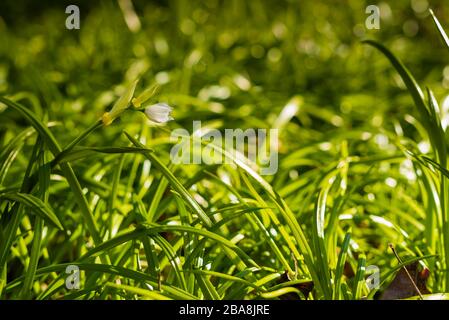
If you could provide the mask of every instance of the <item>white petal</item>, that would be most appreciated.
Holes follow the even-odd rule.
[[[169,115],[172,111],[172,107],[164,103],[157,103],[159,104],[152,105],[145,108],[145,113],[149,120],[153,121],[157,123],[165,123],[174,119]]]

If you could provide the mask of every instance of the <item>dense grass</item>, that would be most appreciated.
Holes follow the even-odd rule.
[[[375,299],[382,293],[402,267],[417,260],[430,274],[426,284],[433,297],[446,298],[449,291],[449,202],[447,140],[449,74],[447,64],[449,41],[444,32],[444,11],[439,2],[432,3],[436,17],[419,1],[382,4],[381,30],[364,30],[366,4],[350,0],[329,6],[312,1],[301,2],[213,1],[201,5],[179,0],[169,4],[134,2],[142,27],[131,32],[117,3],[81,4],[81,30],[65,30],[65,5],[36,8],[34,18],[20,2],[0,4],[0,230],[0,298],[5,299],[334,299]],[[176,165],[170,161],[170,130],[183,127],[191,131],[193,120],[201,120],[204,128],[279,128],[279,169],[275,175],[261,176],[259,171],[227,153],[232,163],[220,165]],[[148,103],[167,102],[174,108],[173,121],[164,126],[153,126],[131,101],[145,94]],[[65,284],[69,264],[82,269],[80,289],[68,290]],[[366,283],[368,265],[379,267],[381,286],[371,290]],[[111,124],[103,116],[118,109],[122,109]],[[402,264],[388,246],[394,247]]]

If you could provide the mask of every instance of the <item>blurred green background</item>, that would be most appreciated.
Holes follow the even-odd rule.
[[[184,94],[207,100],[216,100],[226,108],[226,115],[213,113],[206,116],[232,119],[232,125],[245,125],[238,122],[239,115],[253,115],[270,121],[291,97],[300,94],[310,109],[320,114],[311,124],[322,130],[329,125],[316,108],[334,110],[344,121],[334,119],[333,125],[355,126],[379,114],[383,117],[400,112],[402,108],[409,108],[409,104],[397,103],[405,92],[401,88],[401,84],[388,62],[372,50],[360,44],[360,39],[371,38],[380,40],[403,60],[419,81],[432,87],[439,99],[443,99],[449,84],[449,70],[444,49],[427,11],[428,7],[432,7],[442,22],[447,21],[449,9],[443,7],[444,1],[406,0],[375,3],[368,1],[208,1],[194,3],[187,1],[133,1],[135,11],[140,18],[140,29],[133,33],[129,28],[116,1],[7,1],[0,2],[0,94],[27,91],[38,93],[39,102],[47,108],[71,131],[81,129],[77,120],[87,124],[111,104],[113,90],[123,82],[141,76],[143,85],[156,81],[164,85],[164,92]],[[70,4],[78,4],[81,12],[81,30],[67,30],[65,26],[65,7]],[[368,4],[378,4],[381,15],[380,30],[367,30],[364,25],[367,15],[364,10]],[[177,109],[177,114],[187,118],[199,116],[188,113],[196,108]],[[2,112],[2,121],[14,115]],[[74,113],[84,113],[82,118],[69,116]]]

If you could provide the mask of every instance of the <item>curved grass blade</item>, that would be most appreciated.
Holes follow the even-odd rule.
[[[8,254],[16,237],[18,228],[23,216],[23,211],[19,202],[16,202],[11,209],[1,216],[0,223],[3,229],[0,233],[1,246],[0,247],[0,276],[5,279],[1,281],[6,283],[6,273]],[[21,186],[19,191],[25,193],[30,189],[30,178],[34,165],[37,160],[39,149],[39,143],[35,143],[25,173]],[[5,190],[1,191],[5,193]],[[1,292],[2,287],[0,287]]]
[[[431,15],[435,25],[438,30],[441,37],[447,48],[449,49],[449,39],[447,35],[439,21],[435,15],[433,11],[434,10],[429,9],[429,11]]]
[[[343,273],[349,246],[351,237],[351,233],[349,231],[345,236],[338,258],[334,281],[335,281],[334,294],[334,299],[340,300],[341,295],[340,293],[341,287],[340,289],[341,280]]]
[[[358,300],[361,298],[362,294],[363,287],[365,286],[365,277],[364,279],[365,272],[366,258],[364,254],[360,254],[358,261],[358,264],[356,274],[354,279],[353,294],[353,299]]]
[[[371,40],[367,40],[363,42],[376,48],[384,54],[395,68],[404,82],[413,99],[418,112],[420,116],[420,121],[426,130],[432,145],[433,149],[436,153],[441,166],[446,167],[447,160],[447,156],[445,136],[442,133],[441,125],[436,116],[435,112],[436,106],[436,102],[429,89],[428,91],[430,108],[427,107],[422,90],[414,78],[401,61],[394,56],[388,49],[381,44]],[[444,283],[446,290],[449,290],[449,211],[447,207],[449,203],[448,187],[444,177],[440,181],[440,189],[439,194],[441,206],[442,218],[442,228],[441,232],[443,236],[443,240],[444,268],[445,268],[444,275],[445,280]]]
[[[116,288],[114,289],[122,290],[135,294],[140,295],[146,298],[154,300],[171,300],[171,298],[167,297],[167,296],[157,292],[140,288],[127,285],[119,284],[109,282],[104,285],[107,287]]]
[[[131,147],[76,147],[76,148],[62,152],[52,161],[52,165],[60,163],[70,162],[86,158],[93,154],[97,153],[110,154],[126,154],[130,153],[139,154],[143,154],[147,152],[152,151],[151,149]]]
[[[327,197],[335,179],[335,169],[323,178],[322,189],[319,194],[314,217],[314,227],[313,238],[317,255],[317,265],[322,278],[318,284],[323,292],[325,299],[331,299],[332,295],[332,286],[330,278],[330,274],[327,250],[325,240],[325,236],[324,232],[325,228],[325,214]]]
[[[142,224],[138,229],[127,232],[103,243],[87,252],[80,260],[84,260],[90,257],[96,256],[108,250],[121,244],[148,234],[148,235],[157,234],[161,232],[168,232],[173,231],[186,232],[206,237],[232,250],[249,263],[258,268],[260,267],[241,249],[235,244],[219,235],[209,231],[188,226],[176,225],[154,225]]]
[[[261,297],[267,299],[273,299],[279,297],[288,293],[296,293],[300,299],[306,299],[300,290],[293,287],[286,287],[284,288],[283,288],[272,291],[265,292],[261,293]]]
[[[299,252],[304,256],[305,263],[314,280],[319,281],[318,273],[315,269],[313,254],[305,235],[295,216],[284,200],[272,187],[268,182],[247,164],[249,160],[243,157],[236,157],[230,152],[212,143],[207,143],[206,145],[218,152],[230,160],[258,183],[273,202],[290,228],[299,248]],[[292,252],[297,253],[298,251],[296,248],[291,248]],[[299,260],[303,260],[301,256],[294,257]],[[190,139],[197,139],[197,137],[190,136]],[[200,144],[205,142],[200,140]]]
[[[207,227],[212,227],[212,222],[202,208],[190,194],[183,185],[173,174],[161,161],[158,157],[157,157],[149,150],[145,155],[152,163],[155,167],[159,169],[162,173],[165,176],[172,186],[189,205],[199,217]],[[124,132],[128,139],[137,147],[141,148],[145,148],[145,146],[131,136],[126,132]]]
[[[0,199],[8,200],[14,202],[18,202],[32,210],[35,213],[52,225],[61,230],[63,230],[63,227],[59,219],[50,207],[40,199],[32,195],[17,192],[15,193],[6,193],[0,194]]]
[[[101,243],[101,238],[98,232],[94,217],[90,209],[87,201],[83,193],[78,180],[72,168],[69,163],[61,164],[61,168],[68,183],[76,199],[82,213],[87,224],[87,228],[94,240],[96,244]],[[38,119],[34,113],[21,105],[10,100],[0,96],[0,102],[1,102],[20,113],[34,128],[39,134],[53,155],[56,157],[62,150],[54,136],[46,126]]]
[[[366,40],[362,42],[368,44],[377,49],[385,55],[400,75],[412,97],[420,117],[420,121],[423,125],[429,135],[429,137],[436,150],[440,150],[444,141],[441,140],[441,137],[438,133],[436,124],[432,121],[433,118],[429,109],[426,104],[423,92],[421,88],[410,72],[394,54],[383,45],[373,40]]]
[[[241,283],[249,287],[256,289],[257,291],[262,290],[259,286],[251,282],[236,276],[231,275],[219,272],[207,270],[185,270],[182,272],[191,273],[205,275],[223,279],[228,281]]]
[[[69,265],[77,265],[81,270],[105,273],[135,280],[135,281],[147,283],[156,288],[158,287],[158,280],[148,274],[118,266],[102,264],[71,262],[73,263],[57,264],[41,268],[36,271],[36,277],[46,275],[55,272],[62,273],[62,276],[67,276],[64,272]],[[195,300],[198,298],[186,292],[181,289],[174,286],[161,284],[162,291],[168,294],[175,299],[180,299]],[[25,278],[22,276],[7,284],[6,290],[8,291],[20,285]],[[61,286],[65,285],[64,280],[61,285]]]
[[[213,285],[207,277],[207,276],[199,274],[194,274],[197,282],[204,296],[207,300],[221,300],[220,296],[216,290]]]
[[[42,236],[44,225],[44,221],[40,217],[36,217],[34,227],[34,231],[29,264],[25,274],[24,284],[21,291],[21,295],[23,299],[27,299],[31,297],[30,296],[36,271],[38,266],[41,249]],[[45,152],[42,148],[38,158],[40,167],[38,171],[39,177],[39,188],[40,196],[44,202],[48,201],[49,192],[50,176],[50,165],[46,163]]]
[[[182,272],[182,266],[181,261],[175,250],[171,244],[163,237],[158,234],[156,235],[150,235],[159,246],[162,250],[168,259],[168,260],[173,268],[174,272],[179,284],[182,289],[186,290],[187,286],[187,283],[183,273]]]

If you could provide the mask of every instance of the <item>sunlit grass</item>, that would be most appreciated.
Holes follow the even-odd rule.
[[[45,36],[29,27],[30,40],[17,29],[6,30],[0,23],[1,38],[12,45],[1,48],[0,90],[0,299],[287,299],[374,299],[383,291],[403,266],[416,261],[431,272],[426,286],[433,295],[423,297],[446,299],[449,288],[449,205],[446,112],[435,97],[443,94],[435,80],[425,91],[411,70],[421,62],[400,62],[404,52],[396,42],[353,39],[343,30],[332,30],[320,16],[305,24],[301,38],[295,26],[312,8],[326,15],[330,10],[318,5],[305,4],[299,16],[274,4],[237,4],[191,7],[188,2],[178,1],[169,9],[153,5],[141,11],[141,30],[129,30],[117,5],[108,3],[91,10],[78,33],[62,36],[56,27]],[[192,120],[201,120],[205,128],[279,128],[279,169],[275,175],[265,176],[228,151],[214,147],[229,160],[227,164],[174,164],[170,159],[170,131],[179,128],[192,129]],[[148,121],[141,106],[166,101],[173,109],[174,120],[158,127]],[[80,289],[68,290],[66,267],[72,265],[81,269]],[[380,271],[380,288],[370,288],[366,282],[368,266],[377,266]],[[442,37],[442,49],[449,41],[434,13],[435,29],[430,18],[421,20]],[[48,12],[48,25],[61,23],[64,13]],[[388,246],[392,243],[404,262],[400,265]],[[171,19],[172,8],[191,16]],[[343,11],[335,18],[345,22],[351,13]],[[436,60],[428,72],[445,67]],[[359,12],[360,5],[351,4],[352,11]],[[238,20],[248,29],[234,27]],[[259,13],[247,21],[247,13]],[[322,27],[317,34],[313,22]],[[104,18],[102,26],[95,17]],[[413,40],[404,45],[413,48]]]

